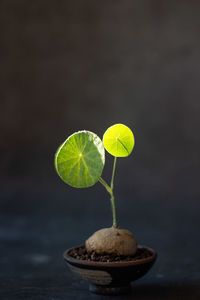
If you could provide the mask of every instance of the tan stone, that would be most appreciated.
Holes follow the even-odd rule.
[[[95,232],[87,241],[86,239],[85,245],[88,252],[90,252],[94,251],[99,254],[104,253],[110,254],[125,255],[133,255],[136,253],[137,247],[137,242],[135,236],[129,231],[125,229],[123,229],[111,227],[112,228],[104,228]]]

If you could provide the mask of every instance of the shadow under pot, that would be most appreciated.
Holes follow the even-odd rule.
[[[150,269],[154,263],[156,259],[157,255],[156,251],[148,247],[139,245],[138,248],[139,255],[136,254],[135,259],[126,261],[102,262],[98,261],[86,260],[75,258],[70,255],[74,250],[77,250],[83,246],[74,247],[69,249],[65,251],[64,255],[64,259],[67,264],[72,271],[78,275],[83,279],[89,282],[89,290],[94,293],[107,295],[122,294],[130,292],[131,288],[131,282],[136,280],[140,278],[146,274]]]

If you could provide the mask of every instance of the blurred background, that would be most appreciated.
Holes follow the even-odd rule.
[[[115,186],[117,213],[119,225],[134,231],[140,242],[159,248],[162,243],[171,254],[176,247],[174,243],[175,235],[181,230],[180,249],[188,243],[188,250],[195,243],[197,230],[199,226],[200,191],[199,187],[200,145],[199,136],[200,124],[199,120],[200,104],[200,20],[199,15],[200,1],[151,1],[137,0],[113,1],[47,1],[1,0],[0,5],[0,76],[1,80],[0,93],[1,170],[0,209],[4,221],[13,219],[13,215],[23,217],[25,221],[12,224],[13,227],[19,226],[20,235],[32,215],[44,230],[48,223],[50,234],[65,234],[65,245],[78,244],[94,231],[102,227],[110,226],[112,221],[109,198],[100,183],[89,189],[77,190],[64,184],[57,175],[54,169],[54,154],[58,146],[71,134],[75,131],[84,129],[92,131],[101,137],[109,126],[116,123],[124,123],[133,130],[136,142],[132,155],[127,158],[118,159]],[[107,155],[103,178],[110,180],[113,158]],[[35,222],[28,225],[34,230]]]

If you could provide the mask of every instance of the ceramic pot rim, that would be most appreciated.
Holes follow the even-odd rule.
[[[99,262],[84,260],[78,259],[71,257],[68,253],[73,249],[83,246],[84,245],[79,245],[81,246],[76,246],[68,249],[64,252],[63,256],[65,261],[69,262],[68,263],[86,266],[101,267],[105,267],[103,268],[110,267],[108,268],[113,267],[113,268],[118,267],[125,267],[134,266],[138,265],[152,262],[156,259],[157,255],[156,251],[153,249],[143,245],[138,245],[138,247],[139,249],[144,248],[152,253],[153,254],[149,257],[140,259],[134,261],[130,261],[118,262],[120,261],[114,262]]]

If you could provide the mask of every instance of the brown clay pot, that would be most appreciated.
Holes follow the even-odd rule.
[[[130,291],[131,287],[130,283],[138,279],[147,273],[154,263],[158,254],[152,249],[148,247],[144,246],[138,246],[138,248],[144,248],[148,250],[152,255],[146,258],[139,259],[134,261],[114,262],[98,262],[83,260],[72,258],[69,254],[72,248],[65,251],[64,254],[64,259],[72,271],[79,275],[80,277],[89,282],[90,286],[89,287],[90,291],[99,294],[117,294],[126,293]]]

